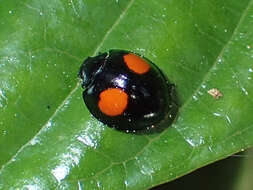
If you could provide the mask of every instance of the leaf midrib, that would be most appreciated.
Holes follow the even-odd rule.
[[[223,55],[225,50],[228,46],[237,32],[238,32],[238,28],[239,28],[253,2],[253,0],[250,0],[248,4],[240,18],[230,38],[221,50],[214,62],[213,64],[204,76],[201,83],[199,85],[194,91],[192,95],[197,94],[197,93],[200,89],[202,85],[210,75],[213,68],[217,65],[218,61],[219,58]],[[36,134],[22,146],[19,149],[6,163],[7,164],[3,164],[0,170],[0,174],[1,174],[5,167],[9,165],[16,156],[27,146],[28,146],[32,139],[39,135],[47,125],[57,114],[65,104],[72,95],[78,89],[80,85],[80,81],[79,81],[72,90],[58,107],[52,115]],[[126,7],[122,12],[118,18],[108,30],[101,41],[97,46],[93,54],[93,56],[97,54],[99,50],[103,45],[106,40],[111,33],[116,27],[124,17],[129,8],[133,5],[134,1],[135,0],[130,0],[130,1]],[[182,106],[179,111],[180,112],[191,102],[192,98],[191,99],[191,95]],[[152,139],[152,143],[159,138],[165,131],[164,131],[158,135],[155,139]],[[143,147],[143,149],[147,148],[151,143],[148,143],[147,145]],[[141,151],[136,155],[141,154],[142,150]]]
[[[35,135],[22,146],[21,146],[15,154],[4,164],[2,166],[0,170],[0,174],[1,174],[5,167],[9,165],[12,161],[23,149],[29,145],[32,140],[42,132],[44,128],[46,128],[48,123],[53,119],[65,104],[78,89],[80,86],[80,82],[79,80],[75,86],[66,97],[62,102],[56,109],[54,113],[52,115]],[[100,43],[97,45],[92,56],[95,56],[98,52],[100,48],[101,48],[108,37],[114,29],[120,22],[124,17],[129,8],[132,6],[135,0],[130,0],[126,7],[112,25],[107,31],[104,36]]]
[[[196,88],[192,94],[192,96],[189,97],[182,106],[179,111],[180,112],[191,102],[193,94],[194,95],[196,95],[201,88],[201,87],[204,83],[211,75],[212,70],[215,68],[218,63],[219,58],[222,57],[222,56],[232,40],[236,34],[237,34],[242,22],[247,14],[249,9],[252,5],[253,4],[253,0],[250,0],[248,4],[242,14],[233,32],[227,42],[221,50],[214,62],[208,71],[207,71],[198,87]],[[149,146],[154,142],[157,140],[159,140],[162,135],[167,131],[165,130],[163,131],[153,139],[149,140],[149,143],[142,148],[138,153],[136,153],[135,157],[139,155]],[[108,170],[113,166],[116,164],[120,164],[118,163],[112,163],[111,165],[102,170],[102,173],[100,170],[99,174],[103,173]],[[97,175],[87,178],[77,179],[80,180],[88,180],[96,178],[99,175]],[[122,161],[122,163],[126,163],[129,161],[133,160],[135,158],[129,158],[126,160]],[[210,161],[212,162],[203,163],[202,167],[203,166],[215,161]],[[224,158],[224,154],[223,156],[221,155],[220,157],[215,160],[219,160],[220,158]],[[250,127],[247,128],[242,131],[247,131]],[[224,139],[220,142],[227,141],[227,139]],[[196,169],[194,169],[186,173],[189,173]],[[76,180],[68,180],[72,182]],[[164,181],[160,183],[163,184],[161,183],[166,182],[168,181]],[[236,152],[231,152],[231,154],[235,153]]]
[[[192,95],[197,95],[198,91],[202,88],[201,87],[207,79],[209,77],[210,77],[212,71],[216,66],[218,63],[219,58],[223,55],[226,49],[227,48],[234,37],[238,32],[238,30],[240,27],[249,9],[252,5],[253,4],[253,0],[251,0],[246,7],[244,12],[242,14],[231,36],[227,42],[221,50],[210,69],[207,71],[198,87],[194,91]],[[132,157],[122,161],[122,164],[126,163],[134,159],[134,157],[135,157],[142,154],[143,151],[155,141],[160,139],[160,135],[161,136],[167,131],[165,130],[158,135],[154,138],[150,140],[149,141],[143,148]],[[90,180],[95,178],[108,170],[115,165],[119,164],[121,163],[116,162],[115,163],[111,163],[108,167],[105,168],[97,174],[91,177],[78,179],[79,180]],[[187,105],[191,102],[192,98],[191,97],[193,96],[190,96],[185,102],[182,106],[179,111],[180,112],[184,109],[186,109]],[[210,161],[202,164],[202,165],[199,167],[204,166],[215,161],[214,159],[214,161]],[[227,155],[221,155],[220,157],[215,160],[218,160],[225,157]],[[247,131],[247,130],[252,127],[248,127],[244,129],[243,132]],[[229,139],[222,139],[221,142],[227,141]],[[78,180],[69,180],[70,182],[74,182]],[[188,172],[186,173],[189,173],[194,170],[197,168],[195,168]],[[232,136],[236,136],[236,134],[232,135],[228,138],[232,138]],[[183,174],[179,176],[176,177],[178,178],[183,175]],[[168,181],[164,181],[159,184],[162,184],[163,182],[167,182]],[[231,154],[235,153],[236,152],[231,152]],[[208,145],[206,145],[201,146],[204,147]]]

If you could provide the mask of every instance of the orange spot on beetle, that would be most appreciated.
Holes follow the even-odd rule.
[[[143,59],[141,57],[131,53],[123,56],[124,57],[124,61],[130,70],[131,70],[138,74],[143,74],[149,71],[150,67],[150,65]]]
[[[128,96],[123,90],[116,88],[109,88],[100,93],[100,99],[98,104],[100,111],[109,116],[117,116],[123,113],[127,106],[128,102]]]

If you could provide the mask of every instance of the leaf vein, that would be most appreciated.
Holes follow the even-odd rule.
[[[80,81],[78,81],[74,88],[72,90],[57,108],[50,118],[47,121],[35,135],[26,143],[22,146],[19,149],[5,164],[4,163],[0,169],[0,175],[6,167],[15,160],[15,156],[16,158],[19,154],[21,152],[28,146],[30,145],[31,141],[42,133],[48,126],[48,125],[51,121],[68,101],[75,92],[76,92],[80,85]],[[102,46],[110,34],[114,29],[120,22],[125,15],[128,10],[132,5],[134,1],[135,0],[131,0],[126,7],[119,16],[106,33],[102,40],[95,49],[93,55],[96,55],[99,50]],[[30,8],[32,7],[27,5],[29,9]],[[67,55],[69,55],[68,52]],[[58,51],[60,51],[59,49]]]

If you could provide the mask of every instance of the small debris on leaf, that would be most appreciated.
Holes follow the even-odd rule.
[[[218,99],[224,95],[218,90],[219,89],[213,88],[209,90],[208,89],[208,93],[212,96],[213,96],[214,99]]]

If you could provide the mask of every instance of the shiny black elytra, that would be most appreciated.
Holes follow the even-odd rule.
[[[172,96],[174,87],[174,85],[170,83],[158,67],[147,59],[131,52],[123,50],[112,50],[94,57],[88,57],[81,66],[79,73],[79,76],[82,80],[82,87],[84,88],[83,97],[85,104],[93,116],[105,124],[118,130],[129,132],[142,131],[154,128],[163,121],[171,118],[171,112],[175,103]],[[128,95],[127,104],[123,112],[115,116],[108,115],[102,112],[99,106],[99,102],[101,98],[101,93],[106,90],[113,88],[123,90]],[[149,70],[146,72],[141,74],[137,73],[130,69],[126,63],[125,56],[130,54],[137,56],[146,62],[149,66]]]

